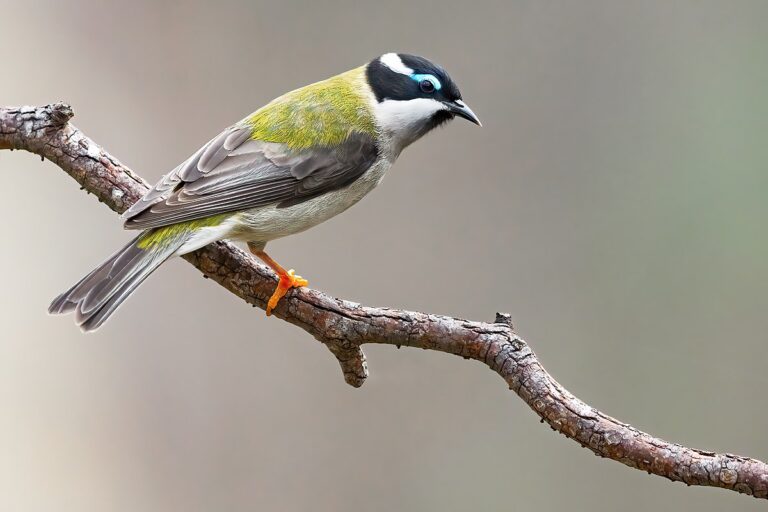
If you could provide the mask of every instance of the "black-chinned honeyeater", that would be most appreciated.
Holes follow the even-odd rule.
[[[463,101],[458,87],[443,68],[422,57],[389,52],[360,67],[285,94],[220,133],[167,175],[123,214],[126,229],[142,230],[131,242],[53,301],[48,310],[55,315],[75,311],[77,324],[86,332],[100,327],[118,307],[155,269],[172,256],[182,255],[224,238],[246,242],[251,252],[269,266],[279,276],[279,283],[267,306],[268,316],[289,289],[308,285],[307,281],[281,266],[264,252],[266,242],[304,231],[348,209],[377,186],[403,149],[436,127],[458,116],[480,125],[478,118]]]

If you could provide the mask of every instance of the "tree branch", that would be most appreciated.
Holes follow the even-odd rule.
[[[513,329],[508,315],[497,314],[494,324],[423,313],[365,306],[331,297],[316,290],[301,288],[292,290],[276,309],[274,315],[305,330],[326,346],[340,363],[346,382],[356,387],[361,386],[367,376],[367,368],[361,344],[372,343],[415,347],[449,353],[482,362],[503,378],[511,389],[554,429],[600,456],[612,459],[631,467],[690,485],[721,487],[764,499],[768,498],[768,465],[755,459],[688,448],[653,437],[598,411],[572,395],[548,374],[529,347]],[[148,190],[147,183],[68,122],[74,114],[68,105],[60,103],[40,107],[0,108],[0,149],[23,149],[55,163],[76,180],[87,191],[118,213],[122,213]],[[230,243],[219,242],[184,257],[204,274],[247,302],[263,309],[276,284],[276,277],[265,267],[257,263],[246,253]]]

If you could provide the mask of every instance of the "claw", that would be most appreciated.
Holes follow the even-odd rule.
[[[293,269],[287,271],[267,254],[263,250],[263,244],[254,246],[249,243],[249,248],[253,254],[262,260],[278,275],[279,279],[278,285],[267,303],[266,314],[269,317],[276,306],[277,306],[281,298],[292,288],[307,286],[309,282],[300,276],[296,275]]]
[[[287,273],[279,274],[279,282],[275,290],[267,303],[266,315],[270,316],[273,310],[279,302],[291,288],[302,287],[308,285],[308,281],[300,276],[296,275],[293,269],[287,271]]]
[[[291,268],[288,272],[288,274],[292,277],[293,281],[292,287],[303,287],[308,285],[309,284],[308,280],[305,279],[298,275],[295,275],[295,271]]]

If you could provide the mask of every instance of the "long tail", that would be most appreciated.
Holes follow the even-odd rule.
[[[83,331],[92,331],[101,326],[127,297],[159,266],[179,249],[187,239],[190,231],[160,228],[146,231],[141,234],[52,302],[48,310],[50,314],[62,314],[75,311],[77,323]]]

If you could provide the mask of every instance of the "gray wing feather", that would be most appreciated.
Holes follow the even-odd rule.
[[[234,127],[224,131],[166,176],[124,214],[125,227],[131,229],[147,229],[207,217],[213,215],[270,205],[281,207],[290,206],[349,185],[365,172],[378,157],[375,140],[369,135],[353,132],[341,146],[294,151],[281,144],[251,140],[249,127]]]

